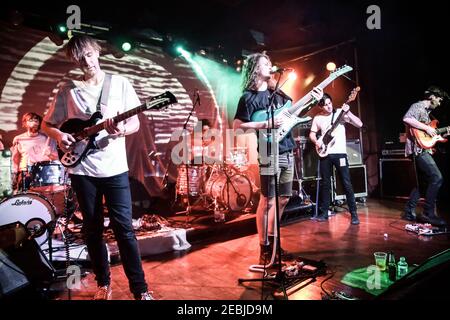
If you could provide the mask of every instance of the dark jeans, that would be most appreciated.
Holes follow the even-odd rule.
[[[319,215],[323,217],[327,217],[331,199],[331,179],[333,166],[335,167],[342,181],[346,196],[346,198],[349,210],[352,215],[357,213],[357,208],[349,172],[347,154],[332,154],[320,159],[320,196]],[[343,163],[340,161],[346,161]]]
[[[147,286],[142,266],[136,238],[132,225],[131,197],[128,176],[128,172],[110,177],[104,178],[100,178],[78,175],[71,175],[71,183],[73,188],[77,195],[78,202],[83,216],[83,232],[91,261],[96,280],[99,286],[110,285],[110,270],[108,260],[106,244],[103,238],[103,222],[104,218],[103,213],[103,196],[104,196],[112,227],[118,246],[124,270],[129,282],[131,292],[136,296],[140,296],[140,294],[147,291]]]
[[[423,152],[417,156],[413,156],[413,160],[415,164],[417,178],[422,177],[426,180],[427,187],[425,194],[425,201],[423,214],[429,217],[435,216],[435,209],[438,193],[443,181],[443,177],[432,156],[427,152]],[[405,210],[408,213],[414,213],[415,209],[420,198],[421,191],[417,185],[411,192],[408,202],[406,203]]]

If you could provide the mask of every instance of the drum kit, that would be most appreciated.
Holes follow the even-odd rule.
[[[51,225],[61,217],[69,218],[75,211],[77,206],[72,188],[65,169],[59,162],[53,161],[37,162],[30,166],[27,170],[20,173],[21,186],[15,194],[5,197],[0,203],[0,226],[16,222],[20,222],[26,227],[37,243],[41,246],[48,240],[52,233]]]
[[[202,204],[203,209],[212,210],[218,205],[224,210],[231,212],[238,212],[245,211],[253,205],[252,198],[255,186],[248,172],[247,148],[238,147],[231,150],[223,163],[218,161],[214,163],[208,162],[200,165],[184,164],[178,166],[178,175],[176,183],[176,200],[180,198],[186,199],[189,207],[189,198],[195,199]]]

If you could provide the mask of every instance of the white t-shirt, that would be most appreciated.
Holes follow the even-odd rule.
[[[84,81],[73,81],[68,83],[60,89],[53,104],[44,118],[44,121],[59,127],[69,119],[77,118],[83,120],[88,120],[95,111],[103,85],[103,81],[97,85],[87,85]],[[72,174],[83,175],[97,177],[110,177],[128,171],[127,158],[125,144],[125,137],[120,137],[116,135],[109,135],[105,130],[101,130],[95,139],[99,147],[88,152],[87,156],[76,166],[67,170]],[[106,106],[102,106],[102,111],[103,119],[110,118],[136,107],[141,104],[135,91],[128,79],[118,75],[112,75],[111,84],[108,101]]]
[[[332,135],[336,137],[334,145],[329,148],[329,154],[347,154],[346,147],[346,140],[345,123],[341,122],[336,128],[332,134]],[[332,119],[334,123],[337,118],[342,111],[342,109],[336,109],[336,111],[333,119],[333,113],[329,115],[322,115],[320,114],[314,117],[311,128],[311,130],[321,135],[330,127]]]
[[[39,162],[50,161],[57,159],[56,143],[53,139],[49,139],[46,135],[40,132],[35,136],[29,136],[27,132],[26,132],[17,136],[13,139],[12,152],[12,172],[25,171],[29,168],[27,167]]]

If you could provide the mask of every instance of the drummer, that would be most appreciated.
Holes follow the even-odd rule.
[[[199,131],[192,135],[192,145],[191,147],[193,159],[192,164],[196,165],[213,164],[220,161],[220,150],[217,150],[217,146],[214,139],[214,133],[210,130],[216,130],[212,128],[211,123],[208,119],[198,119],[197,127],[201,125],[201,135]]]
[[[44,133],[40,132],[42,117],[36,113],[28,112],[22,116],[22,127],[26,129],[26,132],[14,137],[12,147],[11,146],[12,157],[13,189],[17,191],[26,191],[29,186],[31,178],[28,173],[29,168],[36,163],[46,161],[52,161],[58,159],[58,156],[56,148],[56,142],[45,135]]]

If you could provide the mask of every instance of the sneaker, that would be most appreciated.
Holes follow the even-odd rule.
[[[401,215],[401,219],[409,221],[414,221],[416,220],[416,216],[411,212],[406,212],[406,211]]]
[[[359,225],[360,222],[358,218],[357,214],[352,214],[351,217],[351,224],[354,225]]]
[[[155,299],[152,295],[153,292],[146,291],[146,292],[141,293],[140,298],[135,299],[137,300],[155,300]]]
[[[110,286],[108,285],[106,286],[99,286],[96,293],[95,294],[93,300],[111,300],[112,298],[112,290]]]

